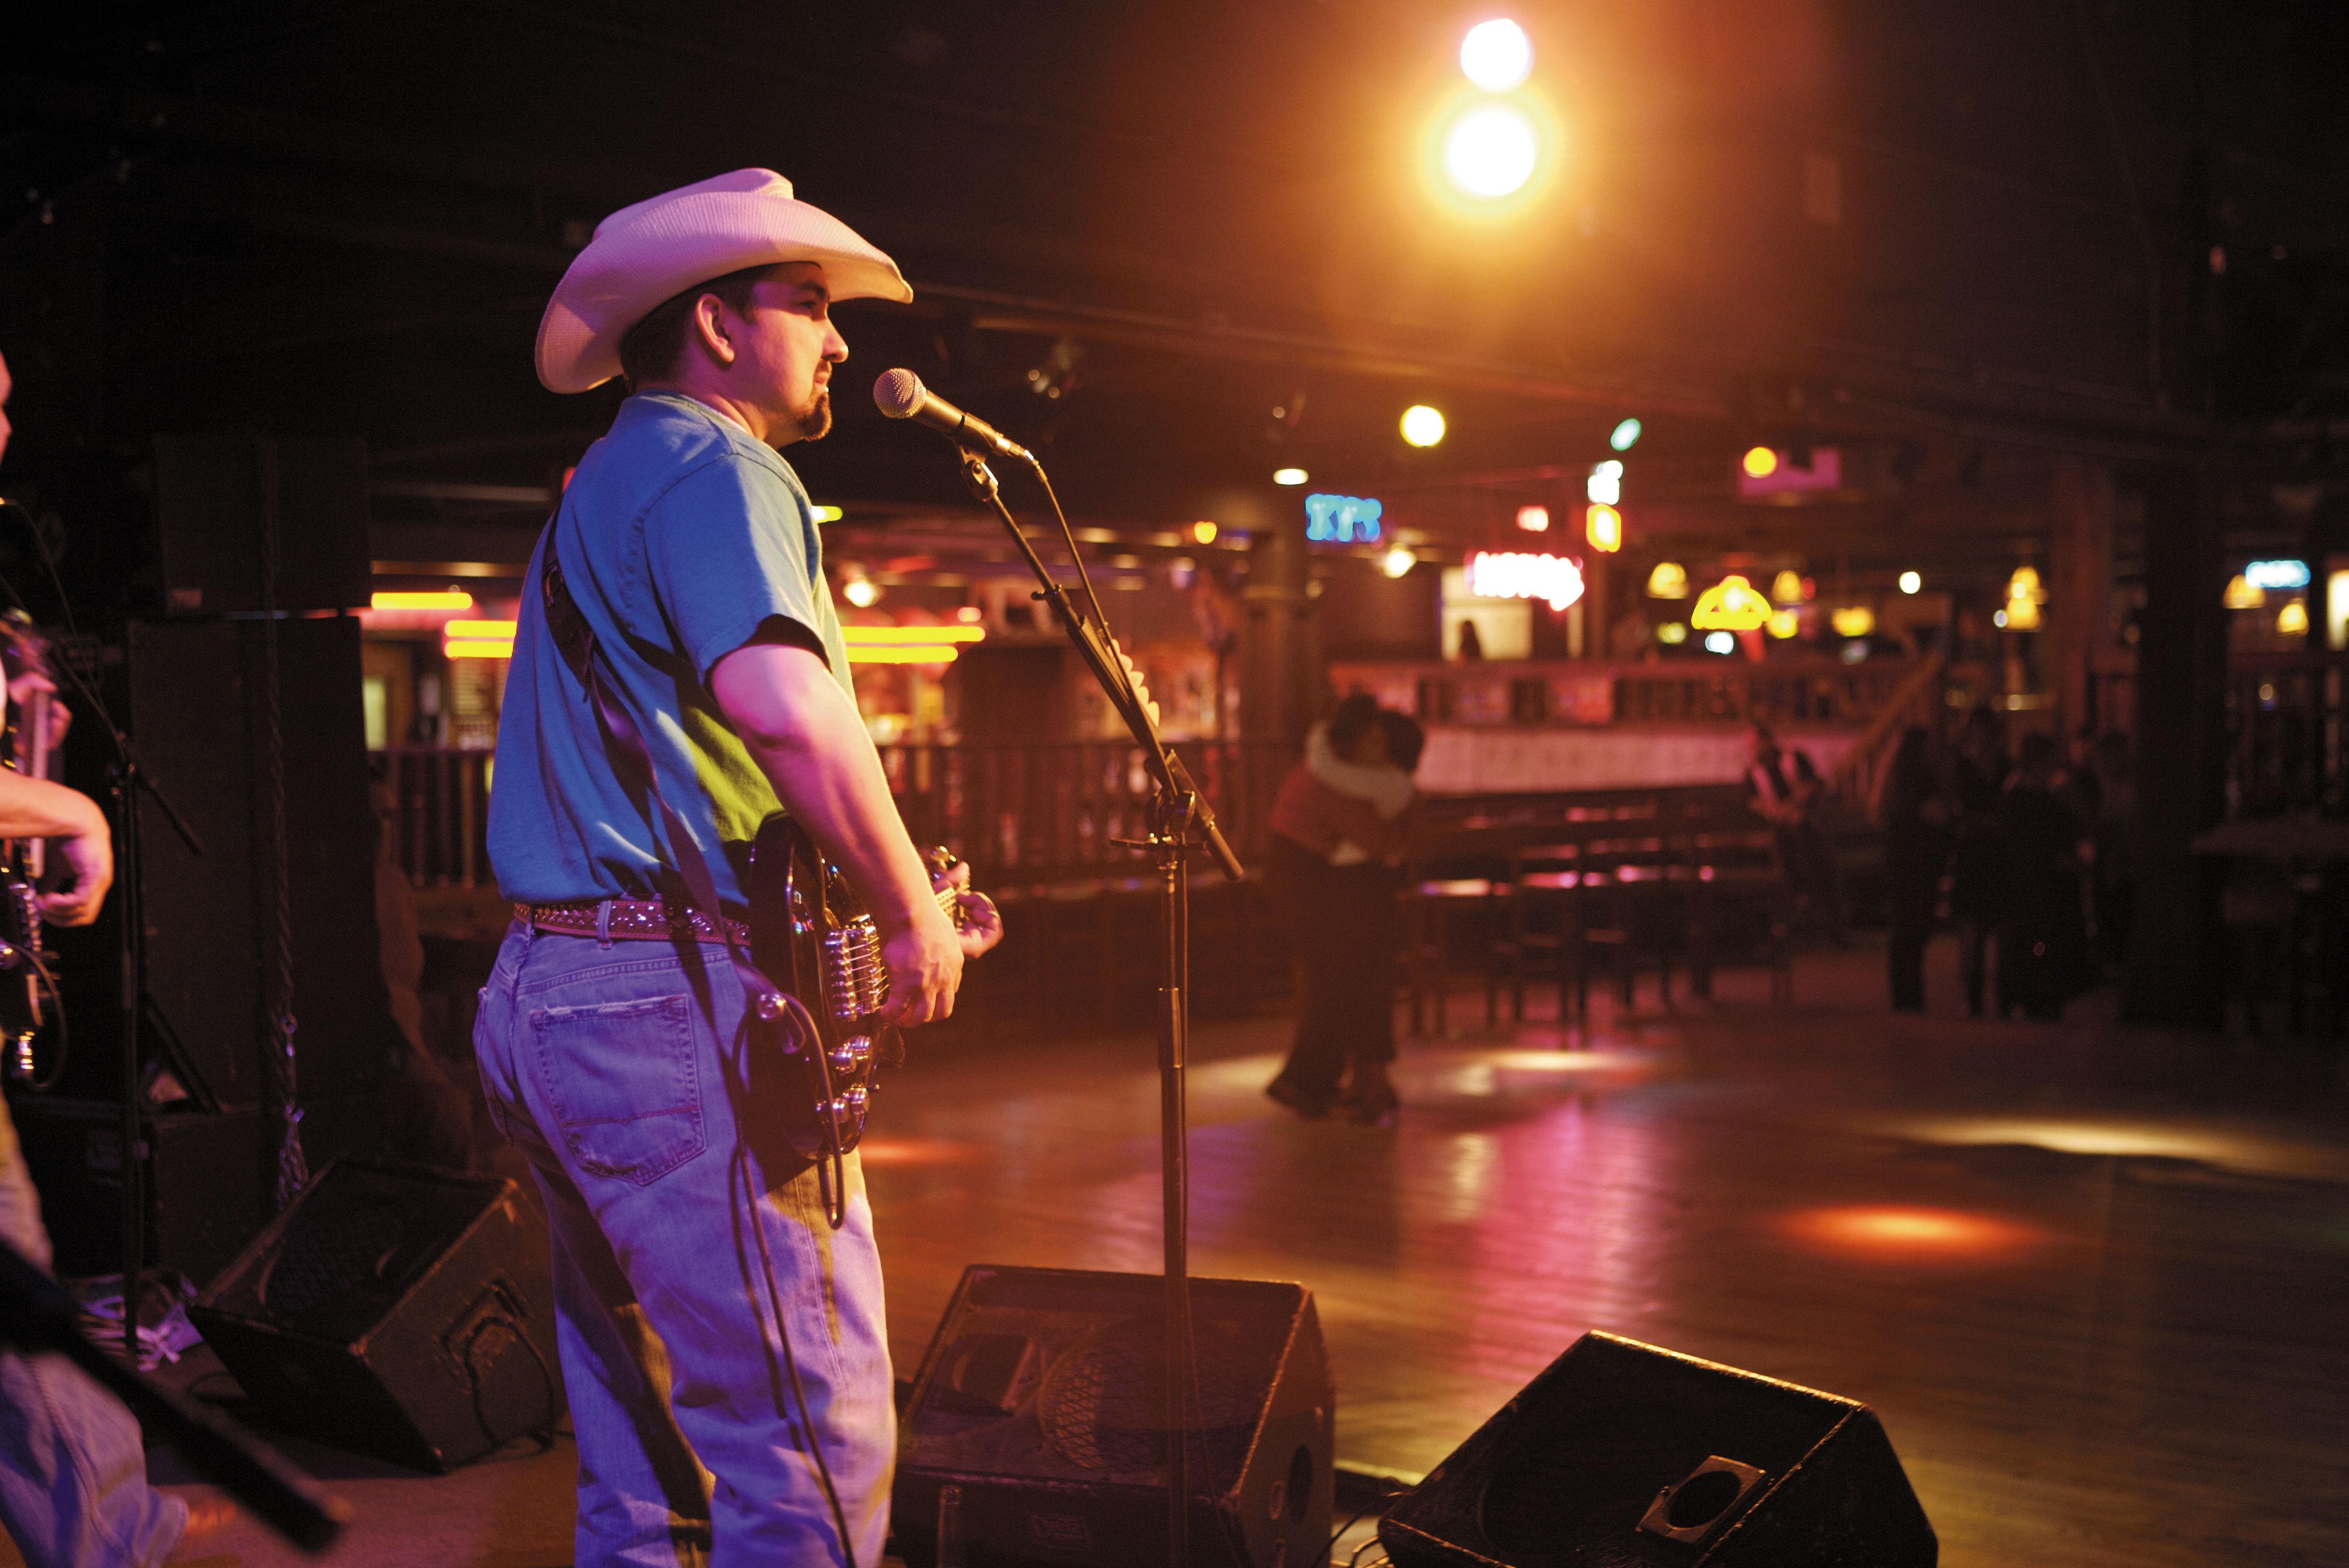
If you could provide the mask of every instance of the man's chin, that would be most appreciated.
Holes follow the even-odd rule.
[[[819,389],[810,407],[798,418],[802,440],[811,441],[823,439],[832,428],[833,418],[828,389]]]

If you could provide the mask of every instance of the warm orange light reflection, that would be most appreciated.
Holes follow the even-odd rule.
[[[948,1140],[916,1138],[892,1138],[868,1136],[860,1141],[857,1151],[863,1163],[869,1166],[911,1166],[968,1163],[985,1156],[988,1151],[977,1144]]]
[[[1785,1229],[1797,1241],[1816,1249],[1887,1260],[1913,1262],[1978,1261],[2023,1251],[2045,1240],[2044,1232],[1990,1216],[1952,1210],[1916,1206],[1882,1205],[1830,1207],[1799,1211],[1784,1217]]]

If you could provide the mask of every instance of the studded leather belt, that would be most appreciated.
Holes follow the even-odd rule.
[[[722,944],[728,937],[712,917],[698,910],[673,908],[661,900],[614,899],[597,902],[515,904],[515,919],[542,931],[604,939],[674,941],[689,933],[695,941]],[[747,924],[730,919],[724,923],[737,941],[747,946],[750,939]]]

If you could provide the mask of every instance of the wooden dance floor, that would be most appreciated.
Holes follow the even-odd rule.
[[[2313,1052],[2117,1033],[2089,1020],[2061,1027],[1885,1016],[1878,958],[1865,951],[1806,960],[1793,1012],[1726,977],[1721,1006],[1641,1013],[1575,1037],[1547,1025],[1410,1047],[1399,1072],[1407,1109],[1393,1129],[1302,1122],[1260,1096],[1288,1028],[1280,1018],[1200,1027],[1192,1083],[1195,1273],[1304,1281],[1315,1292],[1335,1364],[1340,1462],[1423,1472],[1584,1331],[1597,1327],[1869,1402],[1878,1408],[1953,1565],[2343,1564],[2349,1546],[2349,1120],[2333,1060]],[[1035,1046],[940,1040],[887,1082],[868,1150],[900,1369],[910,1374],[963,1267],[976,1262],[1155,1272],[1160,1241],[1154,1045],[1125,1037]],[[544,1568],[569,1562],[569,1444],[434,1480],[290,1444],[359,1509],[340,1563]],[[297,1561],[245,1523],[206,1561],[214,1568]]]
[[[1547,1026],[1409,1048],[1399,1074],[1407,1109],[1392,1130],[1300,1121],[1260,1096],[1286,1028],[1276,1021],[1199,1030],[1192,1087],[1195,1273],[1301,1280],[1314,1290],[1335,1363],[1340,1462],[1424,1472],[1586,1329],[1604,1329],[1866,1401],[1878,1408],[1952,1564],[2349,1563],[2349,1147],[2339,1085],[2323,1058],[2257,1057],[2238,1045],[2110,1037],[2096,1029],[1887,1017],[1877,956],[1851,953],[1806,965],[1800,995],[1850,1003],[1782,1014],[1752,1003],[1641,1016],[1578,1039]],[[1126,1039],[926,1063],[892,1088],[868,1166],[887,1261],[895,1353],[911,1367],[963,1265],[973,1261],[1156,1271],[1159,1208],[1153,1045]]]

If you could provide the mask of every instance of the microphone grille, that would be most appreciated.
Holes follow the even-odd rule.
[[[912,371],[903,368],[892,368],[879,377],[874,386],[874,398],[876,406],[883,414],[890,418],[904,418],[911,417],[925,397],[926,390],[919,377]]]

